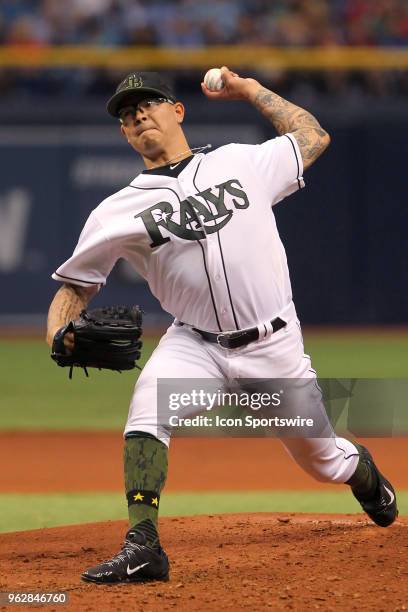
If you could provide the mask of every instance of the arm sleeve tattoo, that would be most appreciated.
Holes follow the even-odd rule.
[[[97,292],[97,287],[91,290],[76,286],[64,284],[57,292],[50,306],[48,314],[47,331],[47,343],[51,343],[56,330],[67,324],[78,317],[80,313],[88,304],[94,292]]]
[[[330,137],[311,113],[293,104],[267,89],[261,87],[256,94],[253,102],[256,108],[272,123],[279,135],[282,135],[289,132],[293,134],[297,141],[301,152],[304,164],[304,168],[308,168],[328,146],[330,142]]]

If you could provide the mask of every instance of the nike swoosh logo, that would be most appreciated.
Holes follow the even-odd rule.
[[[129,576],[133,574],[144,567],[150,563],[148,562],[146,562],[132,569],[131,570],[128,564],[127,569],[127,573]]]
[[[178,162],[178,163],[174,165],[170,165],[170,169],[172,170],[176,168],[181,162]]]
[[[394,502],[395,498],[395,496],[393,492],[384,485],[384,489],[386,490],[390,497],[390,502],[387,504],[390,505]]]

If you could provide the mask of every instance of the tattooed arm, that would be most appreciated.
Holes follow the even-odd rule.
[[[56,332],[62,327],[67,324],[72,320],[77,318],[82,310],[86,308],[92,297],[99,291],[97,286],[87,288],[75,285],[64,284],[57,292],[50,306],[48,314],[46,342],[51,346]],[[67,348],[73,348],[72,334],[67,334],[64,339]]]
[[[293,104],[271,91],[265,88],[255,79],[242,78],[224,66],[221,70],[225,88],[216,92],[210,92],[202,82],[202,90],[208,98],[213,99],[248,100],[272,123],[279,135],[291,132],[298,143],[302,156],[304,168],[306,169],[320,156],[330,143],[330,136],[320,125],[314,116],[304,109]]]
[[[302,155],[304,169],[307,169],[324,151],[328,146],[330,142],[330,136],[320,125],[314,116],[307,111],[291,103],[269,90],[261,87],[251,89],[250,100],[259,111],[272,123],[279,135],[282,135],[289,132],[295,137]]]

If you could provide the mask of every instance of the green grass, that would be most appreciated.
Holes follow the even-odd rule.
[[[160,507],[160,516],[173,516],[205,514],[263,512],[303,512],[350,513],[361,512],[360,506],[348,491],[333,492],[259,491],[258,492],[168,493],[162,496]],[[66,494],[0,494],[0,514],[2,518],[0,530],[4,532],[25,530],[71,524],[80,524],[89,522],[126,519],[127,515],[124,495],[117,493],[74,493]],[[401,515],[408,514],[408,491],[403,491],[398,496]]]
[[[0,430],[121,430],[125,422],[137,371],[120,374],[112,372],[91,370],[89,380],[80,370],[76,370],[72,381],[68,381],[68,370],[56,366],[51,360],[45,343],[38,341],[0,341]],[[394,333],[377,335],[349,331],[344,333],[305,333],[305,350],[312,355],[313,363],[320,377],[347,378],[408,378],[408,335]],[[243,493],[169,493],[162,496],[161,516],[204,514],[231,512],[360,512],[360,507],[348,491],[326,492],[267,491]],[[0,494],[1,531],[13,531],[69,524],[120,519],[126,518],[126,506],[123,493],[78,493],[72,494]],[[145,339],[142,364],[148,359],[158,340]],[[408,491],[399,494],[400,514],[408,514]],[[381,401],[387,405],[385,395]]]
[[[305,351],[311,355],[313,366],[321,378],[408,378],[408,333],[379,331],[377,336],[374,331],[371,336],[366,332],[348,330],[342,333],[325,333],[321,331],[314,334],[306,331],[304,335]]]
[[[68,368],[60,368],[50,359],[48,349],[44,342],[36,341],[1,341],[0,346],[0,429],[49,430],[74,429],[111,430],[123,428],[138,370],[121,373],[106,370],[102,371],[91,369],[89,379],[82,370],[75,369],[72,380],[68,380]],[[156,341],[146,340],[141,366],[143,365],[155,347]]]
[[[113,430],[122,429],[126,419],[130,399],[138,371],[133,371],[120,374],[115,372],[91,370],[89,380],[81,370],[75,369],[73,381],[68,380],[68,369],[58,367],[51,361],[47,347],[43,341],[7,341],[0,341],[0,429],[17,430],[59,430],[64,429]],[[408,335],[394,333],[371,336],[357,332],[305,334],[305,349],[313,356],[313,364],[321,377],[393,377],[408,377]],[[150,355],[158,340],[145,339],[142,365]]]

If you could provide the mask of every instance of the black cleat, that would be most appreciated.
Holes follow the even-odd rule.
[[[368,515],[378,526],[387,527],[396,520],[398,513],[395,490],[389,481],[379,472],[369,451],[363,445],[358,445],[360,460],[366,463],[371,471],[375,473],[377,481],[377,486],[374,495],[369,499],[365,499],[365,496],[360,496],[353,491],[353,495],[359,502],[363,509]]]
[[[111,559],[85,571],[81,576],[84,581],[102,584],[109,584],[127,582],[167,581],[169,578],[169,562],[166,554],[160,546],[154,548],[149,546],[143,533],[135,530],[131,528],[126,535],[125,541],[120,552]]]

